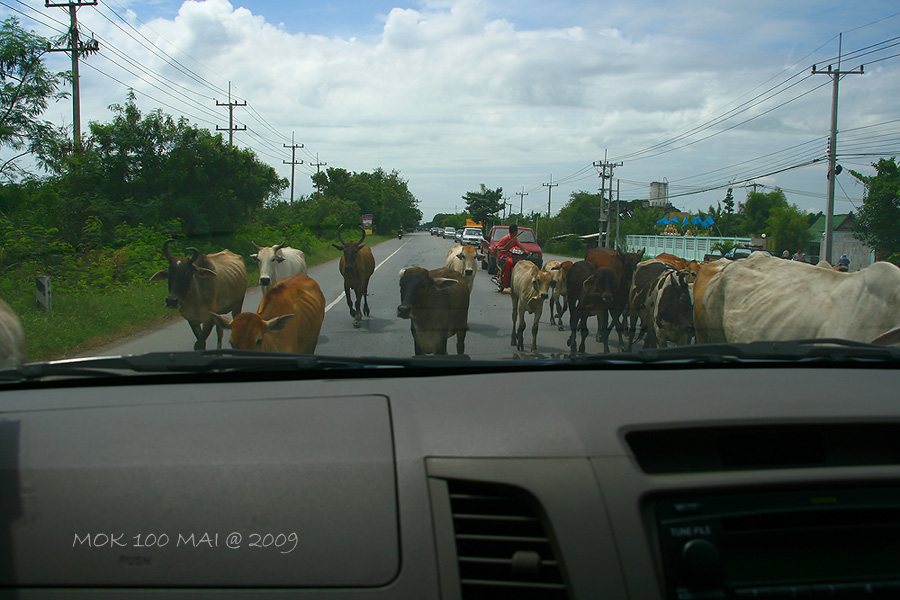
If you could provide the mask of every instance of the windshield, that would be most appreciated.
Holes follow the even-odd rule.
[[[813,5],[782,13],[737,4],[718,7],[713,19],[698,19],[695,9],[567,3],[462,2],[344,3],[327,12],[288,3],[205,1],[85,4],[76,11],[32,0],[3,7],[3,125],[0,141],[1,298],[7,323],[6,365],[87,357],[231,348],[349,358],[405,358],[443,353],[491,361],[541,357],[552,361],[649,349],[816,338],[895,344],[900,320],[900,230],[896,210],[900,61],[891,46],[900,19],[890,2],[847,14],[841,22],[821,20]],[[486,240],[455,254],[455,234],[501,239],[517,223],[529,263],[507,263]],[[840,73],[840,136],[831,137],[829,110]],[[70,25],[80,30],[78,90],[73,89]],[[517,298],[536,293],[541,310],[519,317]]]

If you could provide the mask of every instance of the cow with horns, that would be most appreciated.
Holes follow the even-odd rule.
[[[153,275],[149,281],[168,281],[168,293],[164,304],[169,308],[177,308],[189,324],[196,339],[194,350],[205,350],[206,340],[215,324],[211,313],[231,312],[233,317],[240,313],[247,285],[247,274],[243,259],[226,249],[213,254],[203,254],[193,247],[185,248],[192,254],[188,257],[174,257],[169,247],[174,240],[169,239],[163,244],[163,252],[169,266]],[[217,349],[222,347],[222,329],[216,325],[217,335]]]
[[[305,255],[301,250],[286,246],[286,242],[267,247],[261,247],[251,241],[257,252],[250,256],[258,262],[260,271],[259,285],[263,294],[267,293],[272,286],[280,280],[299,273],[306,274],[307,270]]]
[[[337,235],[340,245],[333,243],[334,247],[342,252],[339,265],[339,269],[344,281],[344,291],[350,312],[354,319],[353,326],[359,328],[363,314],[369,316],[369,309],[367,301],[367,294],[368,282],[375,269],[375,260],[370,248],[365,245],[366,230],[359,226],[362,234],[358,241],[345,241],[340,234],[343,224],[338,227]],[[351,295],[351,289],[356,291],[355,307]],[[359,310],[361,301],[363,305],[363,311]]]

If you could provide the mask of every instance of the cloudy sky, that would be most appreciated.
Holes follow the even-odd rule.
[[[843,71],[865,66],[865,74],[841,77],[838,150],[842,166],[870,173],[873,160],[900,154],[900,6],[893,0],[853,3],[828,0],[681,2],[638,0],[632,2],[504,0],[338,1],[190,0],[103,0],[77,10],[82,31],[99,39],[100,53],[82,60],[82,122],[110,120],[109,104],[123,103],[131,86],[143,110],[160,109],[212,130],[226,127],[229,83],[235,107],[236,143],[250,148],[287,178],[291,173],[289,144],[297,143],[296,195],[309,193],[316,162],[355,171],[396,170],[407,180],[426,218],[465,208],[460,196],[483,185],[503,188],[510,202],[528,211],[558,212],[573,191],[598,189],[597,161],[613,161],[622,199],[648,198],[650,181],[667,181],[673,204],[692,211],[706,211],[734,181],[736,199],[743,200],[748,182],[784,188],[790,201],[812,212],[825,209],[826,153],[832,101],[831,76],[811,73],[812,65],[837,67],[840,35]],[[44,7],[44,0],[1,0],[0,16],[16,15],[25,27],[50,38],[66,29],[68,10]],[[835,211],[843,214],[859,204],[864,191],[846,171],[838,177]],[[71,103],[53,105],[45,117],[61,124],[72,124]],[[52,69],[68,69],[66,55],[57,52],[50,57]]]

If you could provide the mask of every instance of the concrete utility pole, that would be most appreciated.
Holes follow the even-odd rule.
[[[621,163],[613,163],[606,160],[600,162],[592,162],[593,166],[600,168],[599,176],[601,180],[600,189],[600,211],[598,231],[598,248],[602,242],[604,247],[609,247],[608,206],[612,196],[612,179],[615,167],[624,165]],[[607,179],[609,183],[609,194],[607,197]],[[604,232],[608,233],[604,241]]]
[[[316,167],[316,173],[318,174],[320,171],[320,167],[327,166],[327,163],[319,161],[319,156],[316,152],[316,162],[310,165]],[[318,184],[316,184],[317,191],[321,194],[321,186]]]
[[[520,215],[523,215],[523,202],[524,196],[529,194],[524,192],[524,186],[522,186],[522,192],[516,192],[516,194],[520,196]]]
[[[550,183],[543,183],[542,186],[548,187],[548,213],[547,218],[550,219],[551,207],[551,199],[552,187],[556,187],[560,184],[552,184],[552,175],[551,173],[550,179]]]
[[[233,120],[233,110],[235,106],[247,106],[247,101],[239,102],[232,102],[231,97],[231,83],[229,80],[228,87],[228,103],[215,102],[217,106],[227,106],[229,113],[229,128],[224,128],[216,127],[217,131],[229,131],[229,146],[233,145],[233,131],[243,131],[247,129],[247,126],[238,127],[234,127]]]
[[[68,7],[70,22],[70,26],[68,40],[70,45],[66,48],[47,48],[51,52],[71,52],[73,83],[73,140],[75,152],[81,150],[80,88],[79,90],[79,55],[88,55],[99,50],[99,43],[92,37],[88,42],[80,43],[77,20],[77,8],[84,6],[97,6],[97,0],[72,0],[62,3],[54,3],[49,0],[45,0],[45,8],[54,7]]]
[[[292,141],[291,145],[284,144],[284,148],[291,148],[292,152],[292,157],[290,162],[286,161],[283,161],[284,164],[291,164],[291,188],[290,203],[292,204],[294,200],[294,195],[295,165],[299,164],[303,164],[303,160],[296,161],[295,156],[296,149],[305,147],[303,144],[294,144],[294,134],[292,131]]]
[[[831,123],[828,152],[827,195],[825,234],[820,254],[820,258],[830,263],[832,262],[833,242],[833,224],[835,180],[838,173],[836,158],[839,82],[841,75],[858,74],[864,74],[863,65],[858,70],[846,71],[841,71],[841,52],[842,34],[839,34],[839,48],[837,69],[833,70],[832,65],[828,65],[827,69],[823,71],[818,70],[815,64],[812,70],[812,74],[825,74],[831,76],[833,81]]]

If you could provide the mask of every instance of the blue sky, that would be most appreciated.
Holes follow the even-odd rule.
[[[297,171],[297,194],[309,194],[315,160],[353,171],[398,170],[420,201],[424,216],[463,209],[461,196],[483,183],[518,200],[515,192],[526,190],[525,209],[547,211],[547,183],[553,176],[552,211],[557,212],[574,190],[597,191],[598,176],[591,162],[608,159],[625,163],[616,169],[623,199],[647,198],[650,182],[668,180],[675,204],[697,212],[723,198],[729,181],[751,179],[760,184],[785,188],[789,200],[812,212],[824,209],[825,165],[797,166],[823,157],[830,119],[831,89],[826,75],[810,76],[811,65],[835,59],[842,31],[844,54],[860,51],[845,67],[866,64],[866,75],[844,77],[841,83],[839,152],[843,144],[855,154],[842,159],[843,166],[863,171],[879,156],[900,154],[900,56],[895,36],[900,27],[897,2],[873,1],[854,5],[841,2],[638,2],[634,3],[442,0],[406,3],[337,1],[324,3],[208,0],[196,1],[100,0],[100,7],[79,9],[79,21],[100,39],[101,51],[82,68],[82,120],[109,121],[109,104],[121,103],[132,86],[144,111],[159,108],[210,129],[227,126],[227,113],[214,103],[226,101],[229,80],[236,98],[249,104],[234,115],[249,131],[234,136],[287,178],[290,136],[305,145]],[[42,0],[11,0],[25,26],[49,37],[63,9],[45,9]],[[836,212],[848,212],[862,197],[862,188],[847,175],[840,176]],[[71,126],[71,106],[61,103],[48,110],[47,118]],[[66,69],[64,56],[56,54],[54,68]],[[739,202],[747,190],[734,191]],[[3,17],[12,12],[0,4]]]

